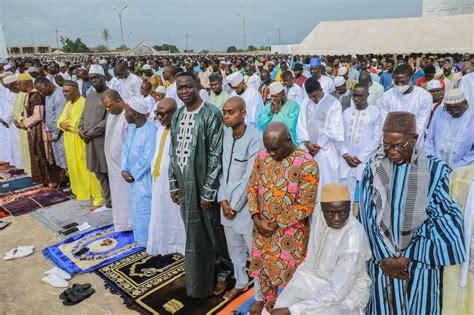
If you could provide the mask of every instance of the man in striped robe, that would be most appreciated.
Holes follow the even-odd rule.
[[[442,274],[443,266],[462,263],[465,259],[462,220],[459,207],[448,194],[450,168],[443,161],[427,155],[416,147],[417,139],[416,120],[415,115],[407,112],[392,112],[387,115],[383,129],[383,147],[369,163],[364,172],[360,187],[360,214],[359,219],[367,232],[373,256],[368,263],[368,273],[372,280],[371,295],[365,314],[389,315],[408,314],[441,314]]]

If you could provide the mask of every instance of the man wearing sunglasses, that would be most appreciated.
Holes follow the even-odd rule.
[[[373,256],[368,263],[368,272],[372,282],[371,296],[365,314],[441,314],[442,276],[443,266],[463,263],[466,255],[464,247],[462,221],[459,206],[453,202],[448,193],[450,169],[445,162],[427,155],[417,147],[418,134],[415,114],[405,112],[389,112],[383,127],[383,142],[382,147],[365,169],[360,185],[359,219],[367,232]]]

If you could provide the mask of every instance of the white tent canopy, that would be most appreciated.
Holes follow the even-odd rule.
[[[467,52],[474,53],[474,14],[450,16],[438,16],[407,18],[339,21],[321,21],[306,38],[293,50],[293,54],[322,55],[374,54],[399,53],[462,53]]]

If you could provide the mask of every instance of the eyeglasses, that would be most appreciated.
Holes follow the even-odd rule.
[[[390,149],[394,149],[395,151],[400,152],[404,150],[408,145],[410,141],[409,139],[405,144],[390,144],[383,142],[382,144],[383,148],[385,151],[389,151]]]

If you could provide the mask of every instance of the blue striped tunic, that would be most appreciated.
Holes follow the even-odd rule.
[[[407,309],[402,311],[405,281],[393,278],[391,292],[393,315],[402,314],[428,314],[432,315],[441,314],[442,288],[442,266],[462,263],[465,259],[462,218],[459,206],[453,202],[448,193],[450,168],[440,160],[428,155],[428,166],[431,174],[428,195],[427,219],[413,234],[407,248],[402,252],[402,256],[408,257],[411,261],[408,267],[410,274],[407,293]],[[359,219],[368,235],[373,257],[368,261],[368,272],[372,280],[370,299],[366,309],[366,314],[374,314],[378,315],[389,314],[389,299],[387,287],[390,279],[383,274],[379,264],[383,258],[394,257],[384,243],[381,232],[376,222],[377,211],[372,200],[373,185],[373,176],[371,167],[366,167],[360,186],[360,210]],[[400,230],[403,222],[405,198],[403,187],[407,182],[411,164],[394,165],[392,200],[391,212],[393,220],[392,225],[395,242],[399,243]]]

